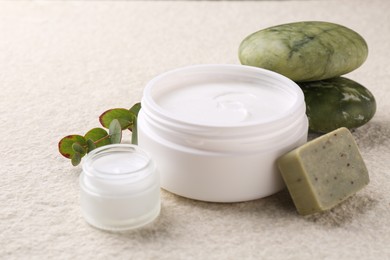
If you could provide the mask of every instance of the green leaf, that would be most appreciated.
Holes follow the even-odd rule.
[[[139,102],[135,104],[128,110],[136,116],[138,116],[138,114],[141,108],[141,103]]]
[[[101,116],[100,114],[99,120],[103,127],[109,128],[110,125],[113,120],[116,119],[119,121],[122,130],[129,128],[132,125],[135,118],[134,114],[128,110],[123,108],[114,108],[116,109],[112,109],[105,111]]]
[[[139,144],[138,143],[138,138],[137,123],[137,117],[133,124],[132,130],[132,134],[131,143],[135,145]]]
[[[79,152],[75,152],[72,156],[71,158],[71,162],[73,166],[78,166],[76,165],[80,164],[82,156]]]
[[[88,139],[87,142],[87,146],[88,152],[90,152],[95,149],[96,149],[97,146],[96,145],[92,139]]]
[[[86,152],[85,148],[82,146],[77,142],[76,142],[72,144],[72,148],[75,153],[81,153],[79,154],[84,155]]]
[[[101,128],[93,128],[84,135],[86,136],[84,136],[86,140],[90,139],[94,142],[96,146],[95,148],[110,144],[110,140],[109,140],[107,131],[105,129]],[[91,151],[90,149],[89,151]]]
[[[86,141],[84,137],[79,135],[68,135],[60,140],[58,144],[58,146],[60,154],[67,158],[71,158],[74,154],[75,153],[73,149],[72,150],[72,145],[77,142],[78,143],[82,146],[84,146],[86,145]]]
[[[136,140],[135,141],[135,143],[132,142],[133,144],[137,144],[137,135],[136,123],[139,111],[140,111],[141,107],[141,103],[140,102],[135,104],[128,110],[132,113],[133,113],[134,117],[133,123],[128,129],[133,132],[133,129],[135,129],[136,133],[133,133],[132,135],[132,140]],[[136,138],[133,139],[133,137],[134,137]]]
[[[113,119],[109,126],[109,130],[110,140],[112,144],[116,144],[121,142],[122,136],[122,131],[121,126],[118,120],[117,119]]]

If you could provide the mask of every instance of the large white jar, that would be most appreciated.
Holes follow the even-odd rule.
[[[277,192],[285,187],[275,163],[278,157],[307,141],[308,123],[305,113],[305,106],[303,92],[293,81],[277,73],[258,68],[239,65],[196,65],[170,71],[160,75],[150,81],[145,88],[138,119],[138,145],[149,152],[156,164],[161,177],[161,187],[176,194],[193,199],[215,202],[234,202],[251,200],[261,198]]]

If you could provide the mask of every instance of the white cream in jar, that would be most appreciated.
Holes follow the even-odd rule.
[[[163,188],[182,196],[199,200],[219,202],[230,202],[251,200],[270,195],[282,189],[284,184],[274,162],[279,156],[307,141],[308,122],[306,117],[303,93],[295,83],[282,75],[262,69],[238,65],[197,65],[167,72],[153,79],[145,88],[138,120],[138,144],[150,153],[155,161],[161,175],[161,184]]]

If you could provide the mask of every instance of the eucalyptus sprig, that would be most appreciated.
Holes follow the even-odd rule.
[[[106,145],[120,143],[122,139],[122,131],[127,129],[132,132],[132,144],[138,144],[137,131],[137,119],[138,113],[141,107],[141,103],[137,103],[129,109],[121,108],[116,108],[105,111],[104,113],[100,115],[99,120],[102,126],[108,129],[108,133],[104,128],[94,128],[88,131],[84,136],[75,134],[66,136],[59,141],[58,146],[60,154],[69,159],[71,159],[72,166],[77,166],[81,161],[82,157],[96,148]]]

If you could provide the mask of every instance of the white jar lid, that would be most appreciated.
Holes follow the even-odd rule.
[[[160,192],[159,177],[154,164],[150,157],[147,153],[137,146],[125,144],[116,144],[101,147],[94,150],[84,157],[82,167],[83,171],[80,176],[81,204],[82,214],[88,223],[98,228],[111,231],[133,229],[147,224],[152,221],[159,215],[160,209]]]

